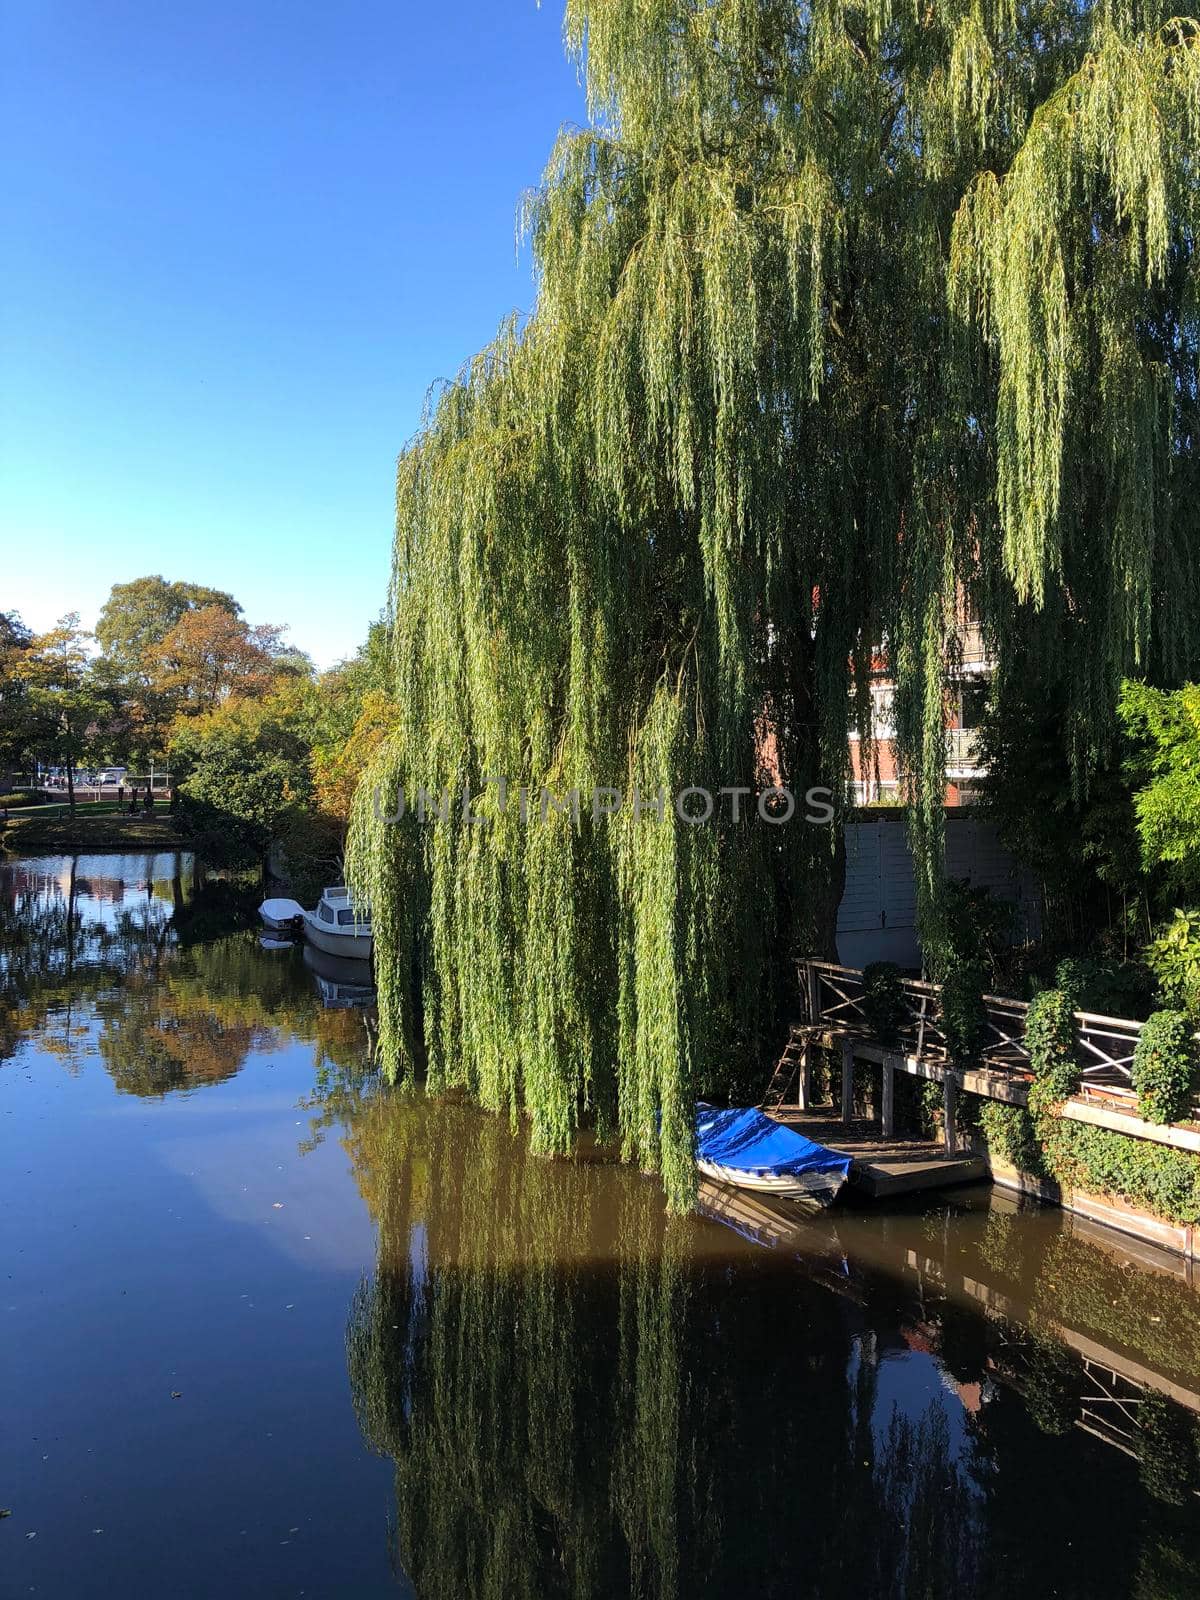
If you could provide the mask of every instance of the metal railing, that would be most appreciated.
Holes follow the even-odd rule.
[[[946,765],[948,774],[961,773],[977,774],[984,771],[980,746],[980,737],[978,729],[948,728],[946,732]]]
[[[993,659],[986,646],[981,625],[972,621],[964,626],[960,633],[960,658],[963,669],[977,671],[990,669],[993,665]]]
[[[149,789],[157,796],[168,796],[173,786],[173,775],[167,771],[155,772],[151,774],[129,775],[102,783],[92,781],[86,777],[76,777],[73,786],[77,799],[95,800],[116,798],[123,793],[126,798],[135,790],[143,794]],[[58,798],[66,798],[70,790],[65,777],[56,777],[52,779],[42,778],[28,786]]]

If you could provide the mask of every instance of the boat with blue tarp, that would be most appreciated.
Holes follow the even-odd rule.
[[[845,1184],[854,1158],[808,1139],[754,1108],[718,1108],[701,1103],[697,1106],[696,1161],[699,1171],[718,1182],[775,1195],[805,1198],[823,1205],[831,1203]]]

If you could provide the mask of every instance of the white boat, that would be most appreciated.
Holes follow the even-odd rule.
[[[311,944],[328,954],[368,962],[372,952],[372,940],[369,911],[353,903],[345,886],[324,888],[316,909],[302,912],[304,934]]]
[[[360,960],[329,955],[310,943],[303,951],[303,963],[310,972],[323,1005],[327,1008],[340,1009],[368,1007],[374,1003],[376,993],[369,968]]]
[[[304,909],[296,900],[285,898],[270,898],[261,903],[258,914],[267,929],[284,930],[299,929],[304,915]]]

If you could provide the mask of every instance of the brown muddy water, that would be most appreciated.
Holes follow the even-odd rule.
[[[977,1188],[908,1207],[838,1210],[809,1220],[707,1191],[708,1215],[668,1220],[655,1182],[596,1157],[547,1164],[501,1123],[468,1107],[390,1094],[372,1076],[370,1002],[359,973],[312,969],[299,949],[266,950],[235,891],[180,855],[35,859],[0,865],[0,1566],[3,1597],[420,1596],[425,1600],[666,1597],[1176,1597],[1200,1593],[1200,1304],[1179,1263],[1051,1212],[1027,1211]]]

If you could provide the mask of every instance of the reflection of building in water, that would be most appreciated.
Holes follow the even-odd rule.
[[[195,862],[189,852],[142,857],[67,856],[17,862],[5,867],[1,884],[9,901],[31,901],[43,907],[70,902],[83,923],[110,921],[110,914],[130,905],[154,903],[160,916],[165,918],[193,893]],[[113,872],[113,865],[128,867],[128,873]]]
[[[70,859],[59,862],[19,862],[4,868],[4,880],[9,897],[30,897],[46,902],[66,898],[74,886]]]
[[[1051,1433],[1079,1429],[1143,1462],[1156,1451],[1164,1484],[1186,1480],[1191,1493],[1200,1493],[1200,1484],[1189,1443],[1194,1427],[1200,1438],[1200,1308],[1190,1263],[1076,1218],[1034,1215],[1044,1247],[1033,1276],[1012,1243],[1020,1209],[1008,1195],[995,1194],[986,1213],[956,1216],[954,1230],[929,1230],[927,1218],[887,1217],[882,1226],[903,1263],[894,1323],[877,1331],[873,1349],[882,1356],[899,1351],[941,1359],[943,1383],[970,1417],[980,1417],[999,1383],[1021,1395],[1038,1425]],[[876,1304],[877,1288],[861,1257],[846,1254],[834,1216],[805,1222],[785,1203],[704,1184],[700,1194],[700,1210],[761,1246],[792,1255],[805,1274],[863,1308]],[[964,1360],[959,1338],[965,1311],[975,1322]],[[963,1229],[978,1232],[978,1248],[964,1249]]]

